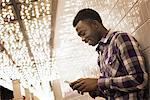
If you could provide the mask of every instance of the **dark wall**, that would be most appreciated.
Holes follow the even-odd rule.
[[[8,100],[13,98],[13,91],[9,90],[10,89],[5,88],[2,86],[0,86],[0,98],[1,96],[0,100]]]

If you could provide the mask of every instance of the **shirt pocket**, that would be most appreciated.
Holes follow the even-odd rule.
[[[108,76],[111,77],[115,77],[116,74],[119,67],[119,63],[117,57],[117,55],[115,54],[110,55],[112,56],[108,56],[108,59],[107,57],[105,61],[106,69],[110,71],[108,71]]]
[[[114,54],[110,55],[109,56],[105,58],[105,64],[108,65],[113,65],[113,64],[116,60],[116,55]]]

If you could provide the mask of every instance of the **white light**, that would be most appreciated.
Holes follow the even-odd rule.
[[[0,15],[0,36],[1,40],[5,42],[4,45],[7,51],[11,58],[11,59],[7,55],[3,52],[0,57],[0,71],[5,71],[5,75],[12,78],[13,79],[20,79],[24,86],[32,84],[35,88],[34,92],[38,92],[38,96],[40,91],[39,91],[39,87],[38,83],[41,81],[40,79],[48,80],[53,79],[55,79],[51,77],[55,77],[50,74],[50,68],[51,64],[50,59],[50,51],[49,44],[51,28],[51,18],[50,14],[49,16],[46,15],[47,11],[45,9],[49,10],[48,13],[50,13],[50,7],[48,8],[50,2],[43,2],[39,1],[37,2],[32,4],[32,2],[29,7],[26,5],[21,5],[21,9],[20,14],[21,14],[21,18],[26,27],[26,31],[25,31],[29,38],[29,43],[31,47],[31,50],[34,56],[33,58],[30,58],[28,49],[25,40],[26,39],[21,31],[18,21],[14,21],[14,23],[9,22],[4,22],[3,18],[7,17],[9,19],[15,19],[14,11],[13,11],[11,6],[6,7],[6,9],[2,9],[2,13]],[[18,0],[23,3],[24,2],[28,3],[31,1],[27,0]],[[13,64],[11,60],[12,58],[16,63],[17,64]],[[45,92],[45,98],[48,97],[47,92]],[[42,13],[38,10],[43,9],[44,12]],[[7,6],[6,3],[2,3],[3,6]],[[39,18],[37,19],[31,16],[35,16]],[[40,4],[44,6],[42,7],[37,3],[41,3]],[[33,65],[33,60],[35,63],[35,65]],[[3,1],[5,2],[5,0],[1,0]],[[7,0],[7,2],[9,1],[11,0]],[[46,7],[47,4],[47,9]],[[29,14],[31,13],[32,15]]]
[[[4,3],[2,3],[3,8],[6,4]]]

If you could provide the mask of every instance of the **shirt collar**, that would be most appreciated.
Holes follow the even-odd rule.
[[[104,43],[105,44],[109,42],[109,39],[110,41],[113,35],[112,33],[114,32],[111,30],[109,30],[109,31],[105,37],[102,37],[100,41],[98,42],[100,43]]]
[[[97,49],[96,47],[96,51],[99,51],[101,46],[107,44],[109,44],[112,38],[117,31],[115,32],[111,30],[109,30],[109,31],[105,37],[102,37],[98,44]]]

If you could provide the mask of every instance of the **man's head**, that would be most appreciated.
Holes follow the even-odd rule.
[[[73,21],[73,26],[77,29],[75,30],[79,33],[77,34],[82,38],[82,42],[83,40],[84,42],[89,44],[90,45],[95,46],[99,41],[102,37],[103,34],[101,34],[105,28],[103,26],[101,18],[99,14],[94,10],[87,8],[88,9],[83,9],[78,12]]]

